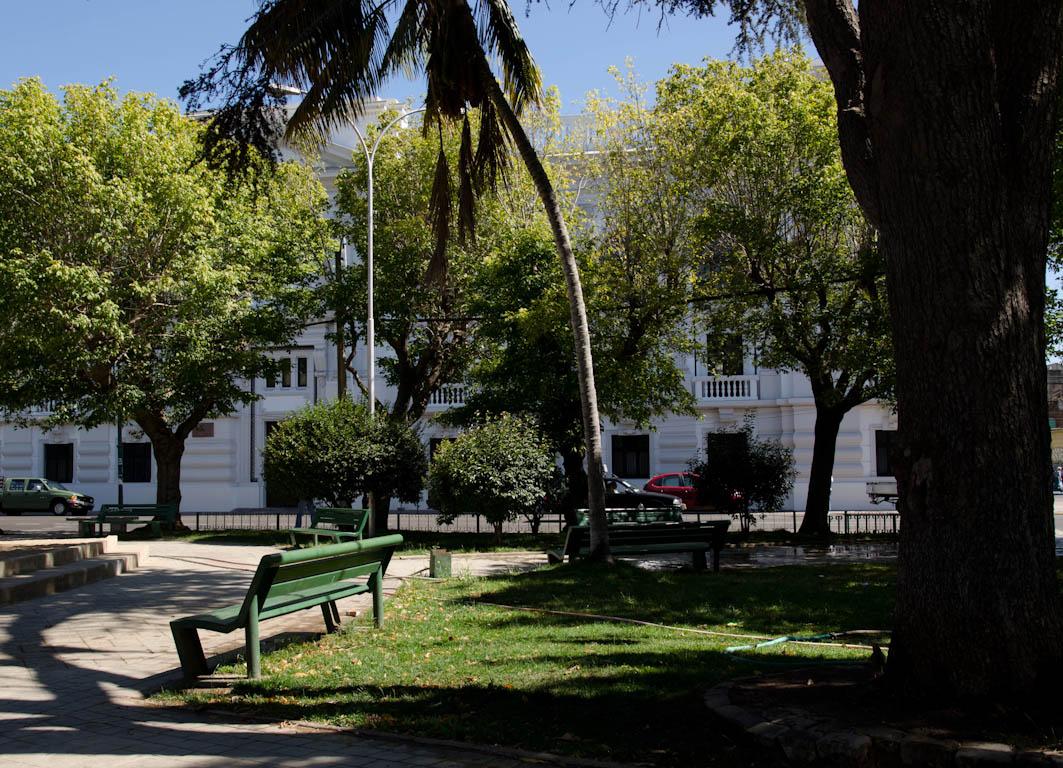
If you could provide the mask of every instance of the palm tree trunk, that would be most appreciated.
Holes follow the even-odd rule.
[[[570,312],[570,322],[573,332],[582,410],[582,417],[587,459],[590,554],[591,559],[609,560],[610,556],[605,511],[603,467],[600,428],[590,337],[585,303],[578,268],[559,202],[546,172],[522,125],[510,105],[485,59],[481,64],[487,70],[485,75],[491,87],[491,100],[503,119],[531,176],[549,219],[566,281]]]

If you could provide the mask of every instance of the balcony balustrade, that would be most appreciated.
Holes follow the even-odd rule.
[[[759,375],[740,375],[738,376],[696,377],[693,381],[693,394],[699,403],[708,403],[755,400],[759,399]]]
[[[436,412],[464,404],[467,390],[467,386],[463,384],[442,384],[430,397],[427,409],[430,412]]]

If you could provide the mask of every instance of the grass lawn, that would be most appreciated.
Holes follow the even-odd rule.
[[[502,577],[453,579],[447,582],[410,581],[387,603],[385,627],[377,632],[361,621],[315,643],[291,645],[264,658],[264,679],[242,682],[225,694],[199,690],[161,694],[165,698],[234,708],[280,719],[297,719],[609,759],[676,765],[741,765],[749,762],[710,722],[699,696],[703,689],[724,679],[790,664],[815,664],[829,658],[863,659],[868,652],[789,644],[758,652],[759,665],[727,655],[724,649],[743,640],[611,621],[510,610],[487,603],[624,617],[682,627],[772,636],[889,627],[895,568],[880,564],[786,567],[720,573],[650,572],[623,565],[612,568],[580,563]],[[242,675],[239,665],[224,671]]]

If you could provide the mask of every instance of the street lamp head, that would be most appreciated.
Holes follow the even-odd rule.
[[[299,96],[303,95],[306,92],[296,87],[273,82],[269,84],[267,91],[273,96],[276,97]]]

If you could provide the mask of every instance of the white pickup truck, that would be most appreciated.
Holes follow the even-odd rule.
[[[890,480],[888,481],[882,481],[868,482],[866,485],[867,493],[872,504],[877,504],[886,502],[895,503],[898,497],[897,484],[896,480]]]

